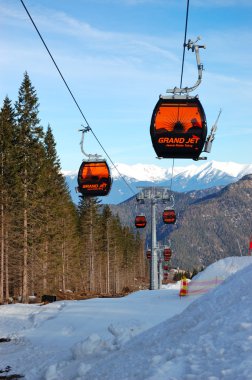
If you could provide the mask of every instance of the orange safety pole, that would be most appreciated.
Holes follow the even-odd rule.
[[[188,295],[188,281],[186,277],[184,275],[181,280],[181,286],[179,296],[182,297],[180,296],[184,296]]]

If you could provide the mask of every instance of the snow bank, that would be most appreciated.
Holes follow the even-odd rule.
[[[180,283],[165,286],[159,291],[140,291],[123,298],[57,302],[43,306],[33,305],[6,305],[0,307],[0,337],[11,337],[11,342],[0,343],[0,370],[10,366],[11,370],[8,374],[16,373],[25,375],[25,380],[183,380],[252,380],[252,355],[252,257],[231,257],[212,264],[192,280],[205,282],[221,277],[220,285],[207,290],[206,294],[195,297],[179,297]]]
[[[224,280],[243,268],[248,265],[252,263],[252,259],[249,255],[249,257],[229,257],[218,261],[207,267],[204,271],[199,273],[195,276],[193,278],[189,283],[188,290],[188,295],[193,296],[201,295],[208,292],[217,286],[221,284]]]
[[[126,380],[136,379],[161,380],[212,380],[227,379],[231,380],[244,379],[252,379],[252,318],[251,314],[252,306],[252,264],[238,271],[211,292],[197,299],[180,314],[141,334],[125,345],[123,349],[108,355],[105,360],[99,362],[81,379]]]

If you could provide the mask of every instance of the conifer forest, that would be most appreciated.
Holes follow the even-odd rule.
[[[28,304],[30,296],[40,297],[44,294],[77,294],[81,296],[86,294],[113,295],[139,287],[149,273],[144,254],[144,244],[139,235],[129,228],[121,225],[119,218],[113,215],[108,205],[102,206],[97,198],[81,198],[77,206],[73,203],[61,169],[60,161],[57,155],[56,144],[50,124],[45,128],[40,124],[39,113],[39,99],[27,72],[25,71],[15,103],[6,95],[0,111],[0,205],[1,209],[0,222],[1,251],[0,256],[0,304],[12,299]]]

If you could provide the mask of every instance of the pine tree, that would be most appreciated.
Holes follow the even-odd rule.
[[[80,256],[81,268],[84,274],[83,280],[83,284],[88,291],[92,292],[96,291],[97,282],[96,284],[97,274],[96,270],[97,264],[97,248],[101,232],[99,229],[99,225],[98,221],[99,215],[99,210],[100,206],[97,198],[82,198],[79,205],[80,235]]]
[[[107,294],[109,294],[111,289],[111,281],[112,261],[112,249],[113,235],[111,230],[112,224],[112,214],[110,209],[108,205],[104,206],[100,220],[101,225],[101,229],[100,250],[101,253],[100,258],[101,265],[100,278],[102,288],[105,282],[105,287],[104,289]],[[103,276],[105,281],[103,283]]]
[[[10,213],[12,205],[10,194],[11,194],[13,184],[12,179],[14,160],[14,151],[13,147],[14,141],[14,131],[15,133],[14,124],[14,111],[10,100],[7,96],[4,100],[3,106],[0,113],[0,168],[1,172],[0,183],[0,191],[1,223],[1,243],[0,276],[0,303],[9,298],[9,242],[8,238],[10,230]],[[5,294],[4,291],[4,283],[5,285]]]
[[[40,294],[64,292],[68,289],[79,291],[87,290],[94,293],[120,293],[123,287],[132,287],[143,272],[141,265],[143,261],[143,241],[127,227],[122,226],[118,217],[112,214],[109,206],[101,207],[100,202],[97,198],[82,198],[77,209],[73,202],[64,177],[61,172],[60,162],[57,156],[56,145],[50,125],[45,134],[38,118],[39,100],[26,72],[18,94],[18,99],[13,110],[10,100],[6,97],[0,113],[0,224],[1,251],[0,256],[0,303],[9,298],[9,294],[15,296],[20,294],[23,302],[28,302],[29,294],[36,293]]]
[[[29,223],[36,200],[37,180],[38,180],[41,164],[41,160],[43,149],[41,141],[43,134],[43,128],[39,125],[38,110],[39,104],[35,89],[32,85],[27,72],[26,72],[18,94],[18,100],[15,104],[16,118],[18,133],[16,149],[18,161],[17,168],[18,174],[16,177],[19,194],[20,205],[19,210],[22,209],[22,225],[21,227],[23,232],[22,245],[23,262],[22,269],[22,302],[28,302],[28,261],[30,253],[30,248],[29,244],[32,239],[32,230]]]
[[[76,272],[75,267],[78,256],[77,215],[77,210],[73,203],[67,186],[64,178],[61,172],[60,162],[56,150],[56,145],[51,127],[49,125],[44,137],[44,157],[41,164],[40,175],[37,182],[37,193],[38,199],[36,203],[36,215],[41,223],[35,223],[34,228],[37,237],[36,246],[36,257],[35,262],[40,270],[33,273],[36,278],[36,285],[39,286],[43,293],[57,293],[60,289],[64,292],[67,287],[75,287],[73,275]]]
[[[39,212],[42,220],[40,235],[43,237],[40,241],[40,247],[39,251],[42,270],[41,272],[42,280],[41,288],[44,294],[46,293],[55,286],[53,285],[55,273],[56,258],[54,254],[58,252],[58,244],[55,242],[61,239],[58,237],[59,231],[58,216],[60,211],[59,200],[66,189],[63,178],[60,172],[60,163],[56,151],[56,146],[50,125],[48,128],[44,140],[44,157],[40,172],[41,174],[38,183],[37,193],[39,196]]]

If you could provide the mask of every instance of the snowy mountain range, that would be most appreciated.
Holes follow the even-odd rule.
[[[117,204],[122,202],[135,195],[138,191],[138,187],[145,186],[165,186],[170,188],[172,183],[172,190],[182,192],[204,189],[216,186],[223,186],[235,182],[247,174],[252,174],[252,164],[241,164],[233,162],[222,162],[212,161],[198,165],[194,164],[184,167],[174,166],[172,178],[172,169],[170,166],[168,169],[160,167],[157,165],[148,165],[139,163],[134,165],[118,164],[112,170],[113,183],[112,188],[108,196],[102,198],[102,203],[111,204]],[[77,183],[77,172],[63,171],[65,177],[71,193],[74,202],[78,203],[79,197],[75,190]]]

